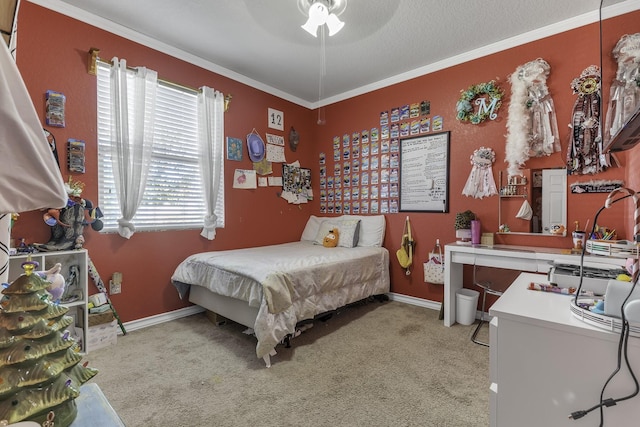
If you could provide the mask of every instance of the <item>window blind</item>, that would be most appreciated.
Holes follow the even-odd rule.
[[[158,86],[153,148],[151,165],[142,202],[133,220],[137,231],[201,228],[206,211],[201,178],[198,161],[198,146],[197,142],[198,130],[197,97],[195,93],[159,82]],[[116,231],[118,227],[117,221],[121,214],[114,181],[110,138],[111,121],[110,104],[110,66],[99,61],[97,69],[98,135],[98,149],[99,205],[103,213],[104,231]],[[222,197],[216,205],[216,214],[219,219],[219,226],[224,226],[224,206]]]

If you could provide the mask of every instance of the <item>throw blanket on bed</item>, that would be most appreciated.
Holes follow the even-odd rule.
[[[219,294],[247,301],[253,306],[259,306],[259,297],[251,286],[256,282],[262,285],[263,294],[270,313],[279,313],[291,306],[294,300],[312,295],[320,291],[342,286],[346,278],[351,278],[356,282],[362,281],[362,277],[373,277],[380,274],[380,248],[327,248],[307,242],[295,242],[285,244],[234,250],[207,252],[192,255],[180,264],[174,273],[172,280],[183,297],[189,287],[180,284],[203,286]],[[374,263],[359,262],[355,267],[354,261],[362,261],[363,257],[378,261]],[[359,269],[355,275],[354,268]]]
[[[389,292],[389,252],[382,247],[328,248],[304,241],[261,247],[201,253],[190,256],[177,267],[171,279],[180,294],[184,299],[191,285],[202,286],[217,294],[245,301],[251,306],[260,309],[253,327],[258,340],[255,352],[259,358],[265,356],[288,334],[293,333],[298,322],[341,307],[369,296]]]
[[[294,293],[293,284],[291,280],[286,273],[279,272],[268,275],[263,284],[264,296],[268,306],[270,313],[279,313],[291,306],[292,302],[291,298]]]

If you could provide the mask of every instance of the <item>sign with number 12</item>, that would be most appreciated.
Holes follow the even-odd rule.
[[[273,129],[282,130],[284,129],[284,116],[283,112],[268,107],[268,127]]]

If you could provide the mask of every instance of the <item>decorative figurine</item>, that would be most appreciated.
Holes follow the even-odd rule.
[[[82,192],[85,184],[70,177],[68,181],[65,185],[69,198],[66,207],[61,209],[48,209],[44,215],[44,219],[47,224],[51,226],[51,240],[45,244],[38,245],[37,249],[44,251],[67,250],[82,248],[85,240],[83,234],[85,225],[91,225],[92,229],[97,231],[101,230],[103,225],[101,220],[102,214],[98,207],[94,207],[91,201],[81,197]]]

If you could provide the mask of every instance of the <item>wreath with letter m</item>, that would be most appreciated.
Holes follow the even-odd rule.
[[[459,121],[475,124],[479,124],[488,119],[493,120],[497,119],[497,112],[501,105],[504,92],[493,79],[492,81],[470,86],[468,89],[461,91],[461,96],[456,105],[457,112],[456,117]],[[474,102],[478,107],[476,112],[473,107]]]

